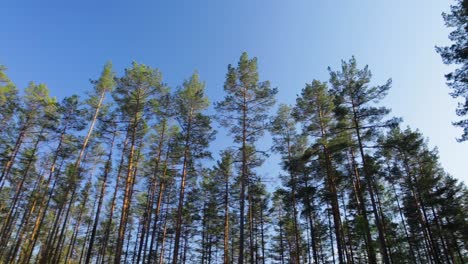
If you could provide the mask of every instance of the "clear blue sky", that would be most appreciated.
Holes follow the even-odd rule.
[[[430,145],[439,147],[442,165],[454,176],[468,182],[466,170],[468,143],[460,144],[454,140],[462,131],[451,126],[451,121],[457,120],[454,111],[456,103],[450,96],[443,77],[451,68],[442,64],[440,57],[434,50],[434,46],[447,44],[448,29],[444,28],[441,12],[448,11],[451,1],[429,0],[368,1],[294,0],[176,1],[8,1],[2,4],[2,14],[0,18],[0,64],[7,65],[10,78],[22,89],[29,81],[44,82],[58,98],[75,93],[83,93],[91,88],[88,80],[98,76],[104,63],[112,59],[117,72],[121,73],[133,60],[159,68],[163,73],[165,82],[175,88],[196,69],[206,82],[211,101],[220,100],[223,94],[222,89],[227,64],[236,63],[242,51],[258,57],[261,79],[268,80],[280,89],[279,102],[292,103],[305,84],[313,79],[328,80],[327,66],[337,69],[341,60],[355,55],[360,65],[368,64],[374,75],[374,84],[382,83],[389,77],[393,78],[393,86],[384,104],[393,109],[393,115],[403,117],[405,124],[421,130],[430,141]],[[267,168],[276,168],[277,158],[268,160],[261,173],[276,177],[276,171]],[[213,149],[219,149],[225,137],[219,135]]]

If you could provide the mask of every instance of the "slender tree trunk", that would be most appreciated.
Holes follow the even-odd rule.
[[[305,196],[305,201],[307,209],[307,216],[309,223],[310,228],[310,232],[312,248],[314,262],[317,264],[319,263],[317,246],[315,234],[316,233],[313,218],[312,216],[313,212],[313,208],[314,206],[308,195]],[[307,190],[309,188],[308,183],[308,179],[307,175],[304,175],[306,179],[305,182],[305,186]]]
[[[135,179],[134,168],[134,163],[135,149],[137,137],[137,130],[139,123],[139,114],[138,110],[140,106],[140,102],[139,98],[140,94],[140,90],[138,89],[137,101],[136,102],[135,112],[131,126],[131,133],[130,137],[131,139],[129,156],[128,157],[128,164],[125,189],[123,201],[122,212],[119,227],[118,236],[114,261],[115,264],[120,264],[125,235],[127,220],[129,212],[131,200],[131,197]]]
[[[112,224],[114,213],[116,207],[117,197],[118,192],[121,178],[121,173],[122,171],[125,158],[124,159],[125,155],[128,145],[129,134],[128,132],[124,139],[123,147],[118,168],[118,169],[114,190],[113,195],[111,200],[110,205],[108,220],[104,229],[104,237],[102,245],[102,251],[101,253],[103,262],[103,264],[105,259],[109,240]]]
[[[169,210],[168,208],[169,200],[166,205],[164,218],[163,231],[161,245],[161,251],[159,256],[159,260],[158,264],[163,264],[164,257],[164,253],[167,231],[167,223]]]
[[[155,212],[155,217],[153,221],[152,232],[150,244],[149,246],[150,252],[152,251],[156,236],[157,227],[158,219],[159,221],[160,212],[167,182],[166,175],[167,177],[168,164],[170,149],[169,145],[170,145],[168,141],[168,146],[166,152],[166,156],[164,162],[164,167],[163,172],[160,179],[158,198],[157,200]],[[157,248],[154,252],[155,256],[157,255]],[[149,263],[152,263],[152,258],[150,258]]]
[[[450,263],[451,261],[455,262],[454,261],[453,259],[450,259],[450,255],[446,244],[444,236],[442,235],[442,231],[438,216],[435,210],[433,205],[432,204],[431,209],[435,224],[436,224],[437,230],[438,235],[442,244],[443,249],[446,259],[447,263]]]
[[[331,211],[327,203],[327,217],[328,221],[329,235],[331,251],[332,256],[332,260],[333,264],[335,264],[335,253],[333,239],[333,234],[331,221],[330,212]]]
[[[159,139],[158,152],[153,173],[153,177],[151,183],[148,187],[148,197],[145,209],[144,216],[144,222],[142,236],[140,240],[139,250],[138,252],[137,263],[140,263],[141,254],[143,250],[143,263],[145,263],[146,253],[152,216],[152,210],[155,198],[157,175],[159,171],[159,167],[160,161],[162,154],[164,142],[166,126],[166,120],[163,120],[162,123],[163,125]]]
[[[82,261],[85,256],[84,256],[87,250],[87,249],[86,245],[90,235],[91,231],[91,223],[88,223],[87,226],[85,236],[83,242],[83,244],[80,251],[80,257],[78,261],[78,263],[82,263]],[[96,202],[96,201],[94,202],[93,211],[95,210]]]
[[[75,244],[79,229],[80,228],[83,217],[84,211],[85,213],[85,208],[88,202],[89,196],[89,191],[91,189],[86,190],[86,195],[84,196],[79,208],[79,214],[78,219],[75,226],[75,232],[72,232],[75,234],[75,238],[70,240],[71,241],[69,249],[72,253],[74,250]],[[54,263],[59,263],[61,258],[61,254],[65,251],[61,248],[63,247],[59,239],[58,250],[58,255],[56,252],[56,259]],[[91,187],[91,183],[90,178],[88,182],[86,185]],[[96,201],[95,200],[92,209],[93,212],[96,205]],[[63,245],[65,242],[65,235],[63,238]],[[83,243],[84,243],[85,245],[87,240],[85,236],[85,239]],[[67,264],[68,260],[66,257],[65,261]],[[88,231],[85,235],[87,236]],[[68,253],[66,256],[67,257]]]
[[[265,258],[266,260],[265,253],[265,245],[264,228],[264,223],[263,210],[263,206],[260,210],[260,214],[261,234],[261,240],[262,258],[262,264],[265,264]]]
[[[188,118],[187,130],[186,134],[184,150],[183,164],[181,180],[179,199],[177,214],[177,219],[175,229],[175,235],[173,256],[172,263],[174,264],[178,264],[179,247],[181,231],[182,221],[182,213],[184,203],[185,189],[187,175],[189,158],[189,149],[191,137],[191,130],[192,122],[193,108],[191,108]]]
[[[353,120],[358,143],[359,150],[361,155],[362,163],[369,193],[371,199],[371,203],[373,210],[376,225],[378,230],[380,247],[383,261],[386,264],[390,264],[390,260],[388,256],[387,250],[388,248],[386,244],[385,235],[383,229],[381,220],[378,214],[378,211],[375,199],[373,184],[373,176],[370,172],[367,165],[365,158],[365,154],[361,137],[361,133],[360,129],[361,129],[359,122],[357,118],[357,114],[354,102],[352,102],[353,104],[352,108],[353,112]],[[369,260],[371,264],[375,263],[374,256],[369,256],[370,258]]]
[[[253,215],[253,203],[252,199],[251,186],[249,181],[248,186],[248,202],[249,206],[248,210],[249,218],[248,216],[249,226],[249,238],[250,244],[249,242],[250,248],[250,264],[255,264],[254,257],[254,252],[255,254],[254,247],[254,243],[253,224],[254,226],[253,220],[254,222]]]
[[[290,168],[291,188],[291,194],[293,209],[294,227],[295,245],[296,249],[295,260],[297,264],[301,263],[300,260],[300,247],[301,249],[300,241],[300,237],[298,225],[298,214],[296,196],[296,177],[295,172],[291,169]],[[287,150],[288,160],[289,164],[292,164],[292,157],[291,152],[290,139],[288,135],[287,144]]]
[[[280,256],[281,264],[283,264],[285,263],[284,259],[285,259],[284,255],[285,249],[284,250],[284,245],[283,240],[284,242],[283,233],[283,227],[282,218],[283,220],[282,212],[281,208],[278,208],[279,217],[278,221],[279,221],[280,245]]]
[[[385,219],[385,215],[383,209],[380,197],[378,185],[377,180],[373,179],[374,180],[373,183],[377,200],[377,204],[381,221],[382,221],[382,226],[384,234],[387,234],[387,224]],[[385,235],[386,244],[388,247],[388,256],[390,263],[393,263],[393,256],[391,248],[391,244],[389,247],[388,237],[389,236]]]
[[[201,257],[201,264],[205,264],[206,254],[206,248],[207,242],[206,244],[207,236],[207,230],[208,230],[206,222],[207,222],[206,218],[206,210],[207,212],[206,203],[207,199],[206,194],[206,190],[205,192],[205,198],[203,204],[202,215],[203,213],[202,221],[202,225],[201,250],[202,248]]]
[[[351,234],[350,235],[348,220],[346,207],[344,197],[344,193],[342,193],[341,197],[343,210],[344,214],[344,219],[347,232],[346,231],[348,239],[347,244],[345,238],[346,237],[343,237],[343,241],[346,249],[346,245],[348,245],[349,249],[349,255],[347,258],[347,263],[354,264],[354,254],[352,245],[352,241]]]
[[[115,140],[117,131],[114,131],[113,134],[110,145],[110,149],[107,161],[105,165],[103,178],[102,181],[98,200],[97,209],[95,215],[94,221],[88,248],[85,262],[86,264],[90,263],[91,259],[94,242],[100,217],[101,209],[104,199],[108,176],[112,168],[111,167],[112,157],[114,145]]]
[[[364,197],[364,189],[361,183],[361,181],[353,149],[350,149],[351,158],[351,162],[355,178],[355,185],[357,192],[357,199],[359,211],[363,218],[365,233],[366,240],[365,240],[369,264],[376,264],[377,262],[371,234],[370,227],[368,219],[366,204]]]
[[[328,185],[328,189],[331,201],[332,212],[334,224],[335,235],[338,254],[338,259],[340,264],[344,263],[343,250],[343,244],[342,246],[343,236],[342,228],[339,206],[338,202],[337,187],[337,182],[332,162],[331,154],[327,144],[328,140],[327,132],[325,126],[323,122],[323,113],[321,107],[317,105],[317,112],[319,117],[321,136],[323,140],[322,147],[326,170],[327,177],[326,178],[326,184]]]
[[[248,178],[247,171],[247,148],[246,150],[247,144],[247,111],[246,92],[246,88],[244,87],[243,95],[242,118],[242,147],[241,151],[242,153],[241,189],[239,200],[240,198],[240,226],[239,249],[239,253],[238,264],[243,264],[244,262],[244,217],[245,211],[245,186],[247,182]]]
[[[225,180],[224,201],[224,254],[223,256],[224,264],[229,264],[229,176],[227,173],[225,176]]]
[[[416,263],[416,257],[414,254],[415,251],[414,251],[412,243],[410,239],[406,224],[405,218],[404,218],[402,209],[399,201],[397,192],[394,184],[392,182],[392,187],[399,212],[400,217],[403,228],[407,242],[409,247],[410,255],[411,256],[414,263]]]

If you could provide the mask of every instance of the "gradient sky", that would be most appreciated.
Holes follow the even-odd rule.
[[[457,120],[455,113],[456,101],[450,97],[443,75],[453,69],[443,64],[433,46],[448,44],[448,29],[444,26],[441,13],[449,10],[450,1],[432,0],[355,1],[311,0],[247,0],[225,1],[220,0],[150,1],[8,1],[2,4],[0,20],[0,62],[9,68],[7,74],[22,89],[30,80],[46,83],[57,98],[76,93],[83,93],[91,89],[89,79],[97,78],[105,62],[111,59],[117,72],[121,73],[133,60],[159,68],[163,73],[164,81],[172,87],[178,86],[197,69],[205,82],[211,101],[219,101],[223,95],[222,87],[228,63],[236,64],[241,53],[245,51],[259,58],[260,80],[268,80],[279,89],[278,102],[293,104],[305,83],[316,79],[328,81],[328,65],[337,70],[341,60],[355,56],[360,66],[368,64],[373,73],[373,84],[381,84],[388,78],[393,78],[393,86],[383,104],[393,109],[392,115],[402,117],[405,125],[421,131],[429,139],[430,147],[439,147],[441,163],[448,172],[468,183],[466,168],[468,143],[457,143],[454,139],[461,134],[461,130],[453,127],[450,122]],[[270,158],[261,170],[266,179],[273,179],[277,174],[277,157]],[[227,141],[222,130],[212,150],[216,153]],[[264,139],[262,145],[266,147],[269,141]]]

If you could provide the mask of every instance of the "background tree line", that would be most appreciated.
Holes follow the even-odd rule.
[[[206,114],[210,103],[205,92],[205,85],[196,72],[174,90],[164,83],[159,69],[135,62],[120,76],[116,76],[110,63],[106,64],[99,79],[92,82],[94,89],[84,98],[72,94],[60,101],[50,95],[46,85],[32,82],[22,92],[7,78],[5,66],[0,68],[0,258],[2,263],[338,263],[463,263],[468,261],[467,190],[465,185],[445,172],[439,163],[437,149],[430,149],[424,136],[418,131],[400,126],[400,120],[389,116],[390,110],[379,104],[391,87],[391,79],[382,85],[372,83],[371,72],[367,66],[359,68],[354,58],[342,62],[340,69],[329,69],[329,81],[314,80],[303,88],[294,105],[281,104],[273,115],[277,89],[259,78],[256,59],[243,52],[237,65],[228,65],[222,100],[214,103],[217,114],[213,116]],[[281,156],[281,186],[273,190],[256,170],[273,151]],[[235,145],[226,142],[213,166],[209,145],[215,138],[214,121],[229,131]],[[273,144],[269,150],[260,149],[257,142],[266,132],[273,136]]]

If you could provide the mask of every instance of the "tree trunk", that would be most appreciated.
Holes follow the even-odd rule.
[[[120,177],[123,167],[125,153],[127,149],[128,145],[129,133],[127,133],[123,145],[122,153],[120,158],[115,185],[113,195],[110,203],[111,205],[109,210],[109,214],[107,223],[104,229],[104,237],[102,245],[102,252],[101,252],[103,264],[105,259],[111,230],[114,213],[116,207],[117,197],[121,177]]]
[[[139,94],[139,89],[136,103],[135,112],[131,126],[131,133],[130,137],[131,139],[129,156],[128,157],[128,166],[127,170],[125,190],[123,200],[122,212],[119,227],[115,258],[114,259],[114,264],[120,264],[125,235],[127,220],[129,212],[132,192],[134,184],[135,177],[134,170],[134,165],[135,147],[137,138],[137,130],[139,123],[139,114],[138,110],[140,105]]]
[[[391,264],[388,256],[385,235],[382,225],[380,217],[379,217],[373,188],[373,175],[370,174],[365,158],[365,154],[361,137],[361,133],[360,129],[361,129],[359,122],[357,118],[357,114],[354,103],[353,101],[352,111],[353,109],[353,120],[356,134],[358,142],[359,150],[361,155],[362,163],[366,180],[369,193],[371,199],[371,203],[373,210],[376,225],[378,230],[380,247],[383,260],[384,264]],[[369,260],[371,264],[376,263],[374,257],[375,256],[370,256]]]
[[[173,256],[172,263],[177,264],[178,258],[180,238],[181,233],[182,219],[182,213],[184,203],[185,189],[187,174],[189,158],[189,151],[191,136],[192,117],[193,113],[193,108],[191,108],[189,114],[187,128],[187,132],[185,140],[184,152],[182,173],[180,189],[179,200],[177,214],[177,219],[175,229],[175,235]]]
[[[97,207],[94,220],[93,222],[93,226],[90,239],[88,248],[85,262],[86,264],[90,263],[91,259],[92,253],[95,237],[97,230],[97,228],[99,221],[101,209],[103,202],[105,194],[106,187],[107,181],[108,176],[112,168],[111,169],[111,164],[114,145],[115,140],[117,131],[114,131],[110,145],[110,150],[109,152],[107,161],[105,165],[103,178],[100,190]]]
[[[225,180],[224,201],[224,254],[223,256],[224,264],[228,264],[229,262],[229,175],[225,174]]]

